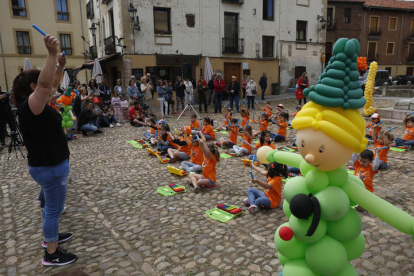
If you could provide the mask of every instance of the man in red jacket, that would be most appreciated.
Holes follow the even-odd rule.
[[[216,78],[214,81],[214,88],[215,106],[215,113],[221,112],[222,108],[222,96],[223,92],[225,89],[225,82],[223,78],[222,80],[222,76],[221,73],[218,73]]]

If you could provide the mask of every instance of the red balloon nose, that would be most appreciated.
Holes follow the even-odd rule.
[[[294,234],[293,233],[292,229],[286,226],[282,227],[279,231],[279,235],[282,240],[286,241],[290,241],[293,237]]]

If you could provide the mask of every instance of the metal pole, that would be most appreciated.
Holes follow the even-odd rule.
[[[82,36],[84,36],[83,20],[82,15],[82,0],[79,0],[80,8],[81,24],[82,32]],[[85,79],[86,83],[88,81],[87,70],[85,70]],[[83,47],[83,51],[84,52],[82,53],[86,53],[84,43],[82,43]],[[84,55],[84,63],[86,63],[86,58],[85,54]]]
[[[6,71],[5,60],[4,54],[2,41],[1,36],[1,31],[0,34],[0,43],[2,56],[3,62],[4,71],[6,86],[6,90],[4,91],[8,91],[9,89],[8,84]]]

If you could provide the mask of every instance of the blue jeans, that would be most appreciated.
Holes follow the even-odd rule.
[[[213,94],[214,90],[209,90],[208,99],[208,105],[211,105],[211,101]],[[213,103],[214,105],[214,102]]]
[[[220,112],[221,114],[222,106],[222,96],[223,92],[214,92],[215,101],[214,99],[215,107],[215,113]]]
[[[249,159],[257,162],[258,160],[256,154],[251,154],[250,156],[249,154]]]
[[[207,140],[215,140],[209,135],[204,135],[204,136],[206,139]]]
[[[270,209],[271,203],[269,198],[262,192],[252,188],[249,188],[247,192],[250,205],[256,205],[257,207],[261,207],[265,208]]]
[[[277,142],[278,141],[284,141],[285,139],[285,137],[281,136],[283,135],[272,133],[270,133],[271,138],[275,141]]]
[[[300,173],[300,169],[295,167],[289,166],[288,169],[288,173],[300,174],[298,173]]]
[[[307,102],[307,101],[306,97],[303,98],[304,104],[308,103]],[[299,105],[301,105],[302,99],[299,99]]]
[[[187,160],[190,159],[190,155],[189,157],[185,152],[180,152],[179,150],[173,149],[174,154],[175,153],[179,152],[180,154],[180,155],[179,159],[183,160]],[[173,158],[172,155],[171,158]]]
[[[373,139],[371,135],[367,134],[365,136],[367,139],[372,141],[372,139]],[[397,137],[396,139],[398,139]]]
[[[250,109],[250,104],[251,106],[251,108],[254,109],[254,106],[255,96],[247,96],[247,109]]]
[[[108,127],[111,123],[117,124],[118,122],[115,118],[114,116],[109,117],[111,118],[103,117],[102,120],[104,123],[103,127],[104,126]]]
[[[387,167],[387,163],[383,162],[385,161],[380,160],[379,170],[380,169],[381,170],[382,169],[386,169]]]
[[[235,95],[231,95],[229,99],[230,103],[230,107],[233,111],[233,101],[235,101],[236,105],[237,112],[239,113],[239,96]]]
[[[80,128],[82,132],[83,131],[90,132],[94,132],[98,130],[99,126],[98,120],[97,119],[93,121],[91,121],[88,123],[84,125]]]
[[[262,93],[262,100],[266,99],[264,98],[265,92],[267,88],[268,87],[261,87]]]
[[[32,177],[40,186],[42,190],[41,196],[43,193],[45,205],[43,212],[43,226],[44,242],[54,242],[58,241],[59,218],[64,209],[67,190],[69,171],[69,159],[67,159],[61,163],[52,166],[42,167],[33,167],[29,166],[29,171]]]
[[[145,132],[143,134],[147,140],[148,141],[150,141],[151,138],[155,138],[155,135]]]
[[[395,138],[395,142],[397,146],[409,146],[413,147],[414,145],[414,140],[405,140],[401,138]]]
[[[158,142],[157,145],[159,151],[166,151],[171,148],[173,148],[173,146],[167,145],[169,146],[165,146]]]
[[[184,170],[190,173],[191,172],[201,172],[202,170],[202,166],[197,164],[186,161],[183,161],[181,164]]]

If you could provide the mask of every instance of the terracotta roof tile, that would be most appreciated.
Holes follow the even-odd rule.
[[[393,9],[397,9],[414,10],[414,2],[409,1],[393,0],[365,0],[365,2],[364,6],[367,7],[389,8]]]
[[[363,3],[367,0],[328,0],[328,2],[342,2],[357,3]]]

